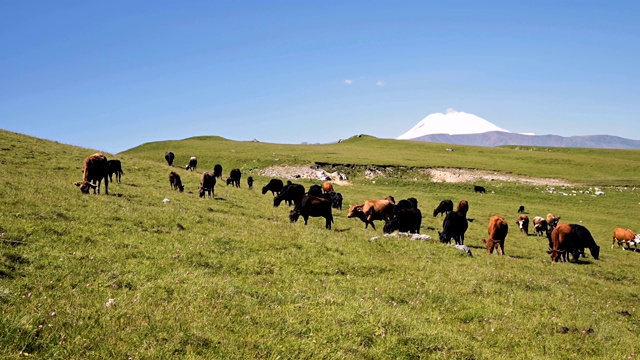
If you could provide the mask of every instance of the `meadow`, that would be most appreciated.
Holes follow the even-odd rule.
[[[122,184],[109,183],[109,195],[82,195],[73,182],[81,180],[82,159],[96,151],[0,130],[0,234],[0,358],[80,359],[125,358],[137,359],[202,358],[443,359],[637,359],[640,324],[638,275],[640,253],[611,248],[611,231],[618,226],[640,231],[640,151],[589,149],[513,147],[485,148],[447,145],[378,139],[363,135],[327,145],[290,145],[232,141],[213,136],[150,143],[106,157],[123,161]],[[382,223],[377,221],[377,232],[346,216],[347,205],[391,195],[398,199],[417,197],[423,216],[421,232],[436,238],[443,219],[430,214],[441,199],[469,200],[471,222],[464,242],[472,249],[473,257],[435,240],[416,241],[382,236]],[[259,170],[275,165],[312,166],[319,161],[347,174],[352,185],[334,186],[344,196],[345,210],[334,210],[334,229],[324,230],[324,218],[311,218],[308,225],[289,222],[287,205],[274,208],[271,194],[262,195],[259,190],[268,180]],[[529,217],[554,212],[564,221],[586,225],[601,247],[600,261],[588,256],[577,263],[550,263],[546,238],[519,233],[515,223],[518,205],[525,205]],[[485,180],[474,183],[487,187],[488,194],[474,193],[472,183],[435,183],[420,170],[429,167],[478,169],[541,178],[561,178],[576,185],[550,193],[547,186]],[[200,174],[222,163],[225,176],[233,166],[243,170],[242,188],[216,184],[214,199],[199,199],[197,193]],[[491,215],[502,215],[511,228],[505,244],[506,256],[488,255],[481,242]],[[184,194],[169,189],[168,171],[178,171],[186,187]],[[382,166],[394,168],[386,177],[365,178],[365,169]],[[199,158],[198,170],[192,173],[180,168],[192,155]],[[166,150],[176,153],[175,166],[169,168],[163,157]],[[294,179],[308,188],[320,180]],[[246,176],[255,177],[254,190],[247,189]],[[597,186],[605,195],[592,195]]]

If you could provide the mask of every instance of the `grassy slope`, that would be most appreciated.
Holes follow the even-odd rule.
[[[18,357],[21,350],[41,358],[162,358],[174,355],[208,358],[303,357],[340,358],[570,358],[573,354],[593,358],[625,358],[638,350],[637,271],[640,254],[609,248],[611,230],[617,226],[637,228],[639,195],[632,189],[605,189],[606,196],[548,194],[544,188],[497,182],[489,183],[495,194],[471,194],[468,184],[435,184],[413,173],[372,182],[358,177],[353,186],[339,187],[347,203],[393,195],[397,198],[417,197],[423,211],[423,232],[435,237],[442,220],[428,213],[442,198],[469,199],[472,222],[466,238],[475,255],[472,259],[452,248],[434,242],[384,238],[370,241],[382,231],[365,230],[359,220],[346,219],[346,211],[335,211],[335,230],[325,231],[323,219],[311,218],[308,226],[288,223],[286,207],[272,208],[270,195],[260,195],[259,190],[216,186],[215,200],[198,199],[194,193],[200,175],[175,168],[182,176],[188,191],[182,194],[169,190],[164,151],[173,150],[180,165],[193,155],[200,158],[200,172],[220,162],[227,170],[236,166],[255,177],[258,188],[267,181],[254,170],[273,164],[303,164],[315,161],[347,163],[487,168],[534,176],[564,177],[570,180],[615,184],[634,183],[638,178],[637,162],[640,152],[571,149],[527,150],[456,147],[453,153],[443,151],[444,145],[389,141],[362,137],[334,145],[302,146],[233,142],[217,138],[194,138],[176,142],[146,144],[116,156],[124,162],[123,183],[110,186],[110,195],[84,196],[71,183],[80,179],[81,160],[93,151],[0,131],[0,230],[6,238],[29,243],[21,246],[0,245],[1,357]],[[601,261],[550,265],[544,239],[518,234],[512,225],[506,244],[507,257],[487,256],[479,246],[489,216],[501,214],[513,225],[519,205],[525,204],[531,216],[555,212],[570,222],[581,222],[589,228],[602,248]],[[573,164],[571,172],[563,169],[566,162]],[[559,332],[563,326],[571,329],[566,335]],[[622,163],[628,171],[616,171]],[[581,334],[590,327],[594,333]]]

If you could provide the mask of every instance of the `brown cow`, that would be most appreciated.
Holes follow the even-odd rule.
[[[593,258],[597,260],[599,257],[600,248],[596,243],[588,229],[581,225],[577,224],[559,223],[551,233],[551,237],[553,245],[552,249],[546,251],[550,255],[553,262],[562,261],[567,261],[569,252],[576,263],[581,255],[584,255],[584,248],[589,248]]]
[[[526,215],[520,215],[518,218],[516,223],[520,229],[521,232],[528,236],[529,222],[529,217]]]
[[[326,181],[322,183],[322,189],[324,193],[326,193],[333,192],[334,190],[331,182],[330,181]]]
[[[617,241],[618,246],[625,250],[624,244],[629,250],[632,244],[634,247],[634,251],[637,250],[637,245],[639,236],[629,229],[617,228],[613,230],[612,249]]]
[[[508,225],[506,221],[502,217],[498,216],[494,216],[489,219],[488,229],[489,239],[482,239],[482,242],[486,244],[488,254],[492,254],[495,249],[499,255],[504,255],[504,242],[508,233]]]
[[[375,231],[375,226],[373,221],[378,220],[383,220],[387,222],[393,217],[395,204],[394,198],[390,196],[383,200],[370,200],[358,205],[350,205],[348,214],[348,218],[358,217],[365,223],[365,229],[370,224]]]
[[[181,180],[180,176],[176,173],[172,171],[172,172],[169,173],[169,179],[170,185],[173,190],[178,190],[182,193],[184,191],[184,187],[181,181]]]
[[[80,182],[75,182],[74,184],[79,187],[82,193],[88,194],[91,188],[94,190],[94,194],[100,193],[100,185],[102,180],[104,179],[105,187],[105,194],[108,194],[108,185],[109,179],[108,174],[109,166],[108,161],[105,155],[101,153],[96,153],[89,156],[84,160],[82,169],[83,173],[83,180]]]

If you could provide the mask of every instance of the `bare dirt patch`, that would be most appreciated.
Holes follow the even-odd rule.
[[[461,182],[473,182],[478,180],[493,181],[500,181],[513,182],[531,185],[567,186],[572,186],[572,184],[563,179],[545,178],[536,178],[497,172],[491,171],[472,169],[450,168],[429,168],[423,170],[425,174],[429,175],[434,182],[450,182],[454,183]]]
[[[304,178],[302,179],[330,180],[334,183],[341,186],[352,185],[345,174],[338,172],[329,173],[315,165],[309,165],[307,166],[274,166],[259,170],[259,174],[263,176],[290,179],[297,179]]]

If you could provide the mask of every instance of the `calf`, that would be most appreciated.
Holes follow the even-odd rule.
[[[187,170],[195,171],[197,167],[197,158],[195,157],[191,157],[188,164],[185,167],[186,171]]]
[[[518,209],[518,213],[524,213],[525,211],[525,207],[522,205],[520,205]]]
[[[252,189],[254,181],[254,179],[250,176],[247,178],[247,182],[249,189]]]
[[[200,198],[204,197],[206,192],[209,198],[213,198],[214,192],[214,187],[216,183],[216,179],[213,172],[204,172],[201,176],[200,186],[199,190],[199,194]]]
[[[613,232],[612,244],[611,248],[613,248],[616,243],[624,250],[625,249],[624,245],[626,245],[627,249],[630,249],[632,244],[634,247],[634,251],[638,250],[637,249],[637,244],[640,236],[636,234],[632,231],[628,229],[616,228]]]
[[[521,232],[528,236],[529,222],[529,217],[526,215],[520,215],[517,220],[516,224],[517,224]]]
[[[171,166],[172,166],[175,156],[174,153],[169,151],[165,153],[165,159],[170,167]]]
[[[268,184],[263,187],[262,189],[262,193],[263,195],[267,193],[269,191],[271,191],[273,196],[280,193],[282,190],[284,186],[282,180],[278,179],[271,179]]]
[[[105,194],[108,194],[108,184],[109,180],[108,173],[109,166],[108,161],[105,155],[101,153],[96,153],[84,159],[82,170],[83,174],[83,180],[80,182],[75,182],[74,184],[79,187],[82,193],[87,194],[89,193],[90,189],[93,189],[95,195],[100,193],[100,186],[103,179],[105,184]]]
[[[342,197],[341,193],[335,192],[330,192],[325,194],[329,196],[329,198],[332,203],[332,207],[336,209],[342,210],[343,197]]]
[[[482,242],[486,244],[488,254],[492,254],[495,249],[499,255],[504,255],[504,244],[506,237],[508,233],[508,225],[506,221],[502,217],[498,216],[494,216],[489,219],[488,229],[489,239],[482,239]]]
[[[169,179],[170,185],[173,190],[178,190],[182,193],[184,191],[184,187],[181,181],[181,180],[180,176],[176,173],[172,171],[172,172],[169,173]]]
[[[298,184],[294,184],[289,181],[287,185],[283,189],[274,199],[274,207],[278,207],[282,201],[286,201],[289,205],[294,204],[298,204],[302,199],[305,195],[305,189],[303,185]]]
[[[383,220],[387,222],[393,217],[395,202],[391,196],[390,196],[383,200],[370,200],[358,205],[350,205],[350,206],[347,218],[351,218],[356,217],[365,222],[365,229],[370,224],[375,231],[375,226],[373,221],[378,220]]]
[[[474,192],[482,193],[486,193],[486,189],[482,186],[479,186],[475,185],[474,188]]]
[[[584,249],[588,247],[593,258],[597,260],[599,257],[600,248],[595,242],[590,232],[584,226],[577,224],[559,223],[554,229],[551,235],[553,247],[546,252],[550,255],[553,262],[568,260],[568,255],[571,254],[575,262],[577,262],[581,254],[584,256]]]
[[[535,233],[536,231],[536,235],[541,236],[546,233],[548,227],[545,219],[539,216],[535,216],[533,220],[534,228]]]
[[[561,217],[560,216],[556,216],[550,213],[546,215],[546,218],[547,226],[552,229],[556,227]]]
[[[300,202],[290,211],[289,217],[291,222],[296,222],[301,215],[304,219],[306,225],[307,225],[309,217],[324,217],[326,220],[325,228],[330,230],[333,222],[331,203],[329,200],[312,196],[304,196]]]
[[[442,200],[439,205],[435,208],[433,212],[433,216],[435,217],[439,214],[446,214],[449,212],[453,211],[453,204],[452,200]]]
[[[108,160],[108,169],[109,181],[113,182],[112,181],[112,176],[115,172],[117,183],[121,183],[121,177],[123,173],[121,162],[120,160]]]

